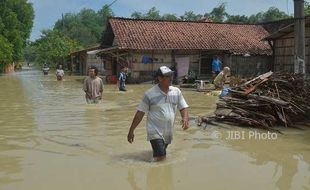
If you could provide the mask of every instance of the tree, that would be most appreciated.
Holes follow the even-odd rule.
[[[143,19],[143,14],[140,12],[135,11],[135,13],[134,11],[131,15],[131,18],[138,19]]]
[[[113,11],[106,5],[105,5],[97,12],[91,9],[82,9],[79,13],[75,14],[69,13],[66,14],[60,19],[55,23],[54,29],[59,31],[70,38],[75,40],[80,43],[84,47],[93,46],[94,44],[99,43],[101,36],[102,32],[105,30],[108,17],[114,16]]]
[[[62,62],[64,64],[63,62],[65,58],[69,56],[70,52],[74,51],[80,48],[81,48],[76,41],[73,40],[63,35],[60,31],[56,30],[44,30],[40,39],[37,40],[32,44],[35,49],[36,53],[36,61],[40,64],[47,63],[52,65],[58,63]]]
[[[310,15],[310,3],[307,1],[305,1],[304,9],[305,13],[305,15]]]
[[[224,22],[231,23],[249,23],[249,18],[247,16],[243,15],[227,15],[227,20]]]
[[[175,14],[171,14],[167,13],[168,14],[164,14],[162,17],[162,20],[166,20],[173,21],[178,20],[178,18]]]
[[[23,53],[24,57],[24,60],[27,62],[35,62],[36,60],[36,48],[33,42],[30,42],[28,41]]]
[[[131,17],[137,19],[144,19],[157,20],[161,20],[162,18],[160,14],[159,15],[159,10],[158,10],[154,7],[152,7],[147,13],[143,14],[140,12],[138,12],[136,11],[131,14]]]
[[[5,67],[10,63],[12,62],[13,58],[13,49],[12,45],[6,38],[1,35],[0,36],[0,72],[3,72]]]
[[[9,56],[12,55],[12,59],[8,59],[2,56],[0,62],[5,62],[9,61],[11,62],[15,61],[16,62],[21,60],[22,56],[22,52],[26,45],[26,41],[29,37],[33,23],[34,13],[33,9],[32,4],[27,2],[27,0],[2,0],[0,3],[0,34],[1,38],[0,45],[2,47],[11,47],[12,53],[7,52]]]
[[[157,9],[154,7],[152,7],[146,14],[144,17],[147,19],[158,20],[162,19],[161,18],[160,13],[159,15],[159,10],[155,10]]]
[[[98,16],[98,21],[99,25],[103,25],[103,30],[107,29],[106,28],[106,24],[107,22],[109,17],[111,17],[115,16],[112,10],[108,5],[105,5],[97,12]]]
[[[178,17],[174,14],[172,14],[168,13],[161,16],[158,10],[154,7],[152,7],[148,12],[144,14],[136,11],[131,14],[131,17],[135,19],[141,19],[158,20],[168,20],[173,21],[178,20]]]
[[[265,12],[260,12],[256,14],[251,15],[248,17],[244,15],[231,15],[227,14],[227,19],[225,22],[235,23],[233,22],[242,23],[247,23],[252,24],[264,22],[268,22],[278,20],[289,18],[291,17],[285,13],[286,12],[281,11],[277,8],[273,7],[271,7]]]
[[[180,16],[181,20],[188,21],[198,21],[203,19],[203,15],[199,14],[195,15],[197,14],[193,13],[193,11],[187,11],[183,14],[185,15]]]
[[[279,10],[278,8],[274,7],[270,7],[267,11],[263,13],[263,17],[261,21],[264,22],[273,21],[282,19],[289,18],[289,14],[288,16],[285,12]]]
[[[263,12],[259,12],[259,13],[251,15],[248,20],[249,20],[248,23],[253,24],[257,23],[262,22],[263,18],[263,14],[265,14]]]
[[[213,10],[209,13],[207,13],[203,16],[206,18],[208,18],[214,21],[215,22],[223,22],[226,18],[228,15],[226,11],[226,5],[227,4],[223,3],[221,4],[217,7],[213,8]]]

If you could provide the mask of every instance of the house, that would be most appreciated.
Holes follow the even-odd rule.
[[[282,28],[279,30],[264,38],[265,40],[269,41],[270,44],[272,44],[273,54],[273,63],[274,61],[273,70],[276,71],[282,71],[292,73],[294,73],[294,56],[295,46],[294,27],[294,23]],[[306,17],[305,24],[305,58],[306,74],[309,75],[310,71],[310,17]]]
[[[214,55],[218,55],[224,64],[230,67],[233,74],[244,76],[253,76],[266,71],[270,70],[272,64],[271,49],[268,42],[260,40],[270,34],[260,25],[234,24],[207,22],[169,21],[120,18],[110,18],[101,44],[103,49],[98,53],[105,59],[110,60],[110,65],[106,67],[111,70],[111,74],[117,72],[120,65],[128,66],[131,71],[131,77],[140,80],[146,80],[152,77],[152,73],[159,67],[163,65],[172,66],[184,74],[183,67],[188,67],[187,70],[195,72],[201,78],[211,76],[211,63]]]
[[[95,54],[100,48],[100,44],[95,46],[83,49],[78,51],[72,52],[70,53],[71,61],[71,70],[74,74],[75,73],[82,75],[87,75],[87,68],[91,65],[96,65],[98,68],[101,75],[105,74],[104,71],[104,60],[100,57]]]
[[[134,19],[113,17],[108,20],[107,28],[102,37],[101,47],[94,50],[86,49],[81,52],[76,52],[72,55],[83,53],[83,56],[88,55],[95,54],[101,58],[106,75],[116,75],[121,65],[128,66],[130,73],[130,79],[134,82],[139,82],[149,80],[153,78],[153,74],[160,66],[165,65],[170,66],[175,68],[179,77],[186,75],[189,71],[196,74],[199,78],[207,78],[211,76],[211,63],[214,55],[218,55],[225,66],[230,66],[233,75],[248,76],[253,76],[270,70],[272,65],[272,50],[267,41],[262,41],[262,39],[270,34],[262,25],[216,23],[212,22],[173,21]]]

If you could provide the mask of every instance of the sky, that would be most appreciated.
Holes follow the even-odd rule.
[[[192,11],[196,14],[202,14],[212,11],[212,9],[222,3],[226,3],[226,11],[232,15],[248,15],[255,14],[262,11],[267,11],[269,7],[276,7],[288,14],[293,14],[293,0],[116,0],[117,1],[110,6],[116,17],[130,17],[134,11],[145,13],[151,8],[154,7],[159,10],[161,15],[167,13],[171,13],[179,16],[183,15],[186,11]],[[61,18],[62,14],[69,13],[77,13],[84,8],[89,8],[98,11],[104,4],[111,4],[114,0],[27,0],[32,3],[34,8],[35,14],[34,24],[30,39],[32,41],[39,39],[42,29],[51,29],[57,20]]]

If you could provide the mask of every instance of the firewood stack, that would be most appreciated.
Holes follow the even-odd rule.
[[[309,121],[310,115],[310,84],[304,80],[303,75],[285,74],[277,74],[270,72],[268,72],[231,89],[229,94],[219,100],[215,113],[215,117],[211,118],[216,120],[235,124],[271,130],[274,130],[273,126],[278,126],[293,127],[296,122]]]

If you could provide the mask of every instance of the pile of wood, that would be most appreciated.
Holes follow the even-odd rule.
[[[298,122],[309,120],[310,116],[310,84],[304,80],[303,75],[283,74],[277,74],[270,72],[268,72],[231,89],[229,94],[218,101],[214,117],[204,118],[205,121],[213,120],[227,122],[239,125],[248,126],[271,130],[274,130],[273,126],[278,126],[293,127]]]

